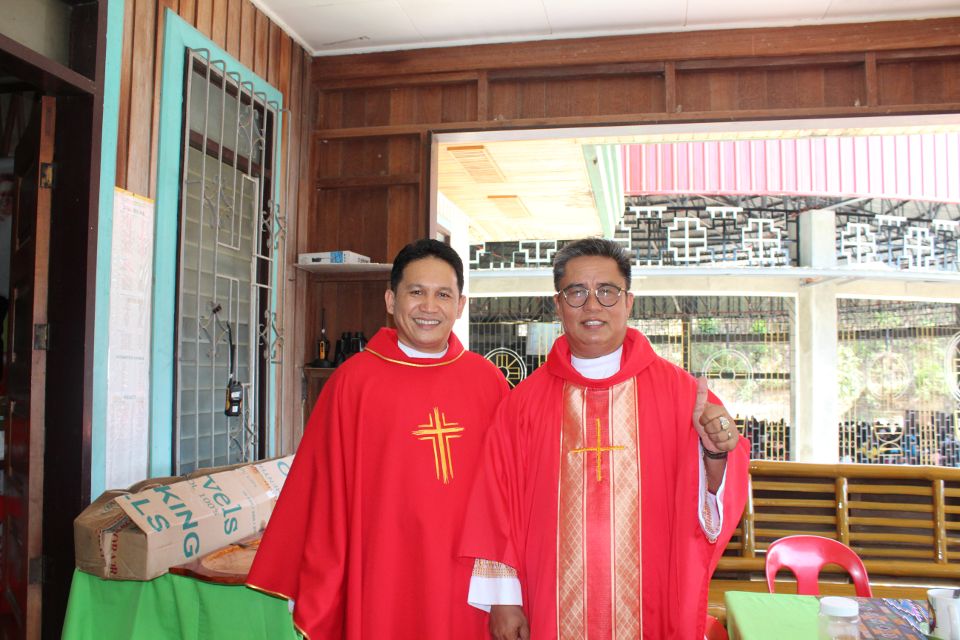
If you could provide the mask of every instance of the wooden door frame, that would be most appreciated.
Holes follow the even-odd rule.
[[[69,67],[42,55],[0,34],[0,67],[32,87],[38,94],[56,96],[58,109],[55,149],[56,172],[52,203],[49,315],[51,347],[47,354],[48,366],[46,414],[42,510],[44,523],[37,575],[42,581],[42,624],[35,637],[59,638],[74,568],[72,521],[91,500],[92,382],[97,252],[100,201],[104,110],[104,88],[108,9],[119,0],[100,0],[91,4],[75,4],[71,11],[71,58]]]

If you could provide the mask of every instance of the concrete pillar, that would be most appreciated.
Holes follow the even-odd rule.
[[[795,461],[817,463],[837,463],[839,456],[839,444],[837,402],[837,320],[836,283],[822,279],[813,279],[801,285],[797,298],[796,326],[797,330],[796,373],[793,384],[795,413],[794,448],[793,454]],[[800,247],[800,267],[831,268],[836,266],[835,245],[835,212],[828,210],[813,210],[800,213],[799,223]]]

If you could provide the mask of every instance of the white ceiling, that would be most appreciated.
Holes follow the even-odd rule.
[[[336,55],[379,51],[515,41],[640,33],[686,31],[725,28],[809,25],[960,16],[960,0],[774,0],[766,2],[748,0],[252,0],[255,4],[314,55]]]

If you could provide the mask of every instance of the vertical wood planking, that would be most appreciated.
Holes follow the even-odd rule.
[[[127,188],[129,129],[130,104],[133,84],[133,72],[132,68],[133,54],[133,32],[135,11],[124,11],[123,44],[123,51],[122,55],[118,119],[117,154],[115,184],[123,188]]]
[[[253,69],[253,59],[255,40],[255,26],[256,10],[254,5],[248,0],[242,0],[242,8],[240,12],[239,38],[239,51],[238,58],[241,63],[249,69]]]
[[[194,25],[196,18],[196,0],[180,0],[178,10],[178,14],[183,20],[189,24]]]
[[[157,9],[155,39],[155,58],[156,62],[154,66],[154,85],[155,89],[153,98],[150,136],[151,164],[149,196],[155,198],[158,172],[158,167],[156,166],[159,129],[160,101],[160,92],[162,69],[164,31],[165,25],[165,12],[168,8],[177,14],[179,10],[179,0],[158,0]]]
[[[226,27],[226,44],[225,49],[231,56],[239,60],[240,58],[240,41],[242,25],[242,12],[243,0],[229,0],[227,12]]]
[[[151,134],[154,85],[150,82],[144,83],[138,79],[154,78],[156,0],[136,0],[134,8],[132,77],[136,86],[131,95],[128,136],[129,143],[128,150],[127,189],[141,195],[149,195],[152,151],[151,146]]]
[[[226,48],[226,44],[227,22],[228,18],[227,13],[228,0],[213,0],[211,28],[211,40],[216,44],[222,48]]]
[[[277,445],[279,451],[292,451],[301,434],[302,417],[298,410],[301,388],[297,365],[308,360],[305,353],[305,343],[298,344],[297,338],[304,334],[303,314],[297,311],[302,308],[298,303],[298,271],[294,266],[297,260],[296,231],[299,225],[299,206],[298,197],[306,172],[300,172],[304,155],[304,139],[301,133],[308,124],[302,110],[295,107],[303,102],[304,75],[305,69],[303,57],[296,46],[291,44],[289,48],[291,58],[288,79],[289,92],[284,92],[284,97],[291,106],[284,119],[289,121],[287,142],[289,152],[285,154],[288,159],[285,180],[287,186],[284,207],[287,234],[282,258],[284,267],[280,272],[282,280],[278,284],[284,288],[284,304],[280,315],[285,338],[283,349],[283,396],[278,399],[278,423],[280,430]]]
[[[266,77],[268,51],[269,21],[267,16],[257,9],[255,15],[255,27],[253,61],[253,71],[262,78]]]
[[[195,25],[196,29],[209,38],[211,35],[213,12],[213,0],[196,0],[196,18]]]
[[[665,112],[672,113],[676,112],[677,102],[676,69],[676,64],[672,61],[667,61],[664,66],[664,94]]]
[[[879,104],[878,80],[877,67],[877,57],[876,52],[866,52],[864,63],[864,68],[867,100],[866,104],[869,106],[875,106]]]
[[[479,73],[476,86],[476,120],[483,121],[489,119],[489,83],[488,74],[485,70]]]

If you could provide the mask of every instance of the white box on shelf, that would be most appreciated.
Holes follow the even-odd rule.
[[[306,253],[299,254],[298,259],[298,264],[366,264],[370,263],[370,258],[366,256],[350,251],[330,251],[326,252]]]

